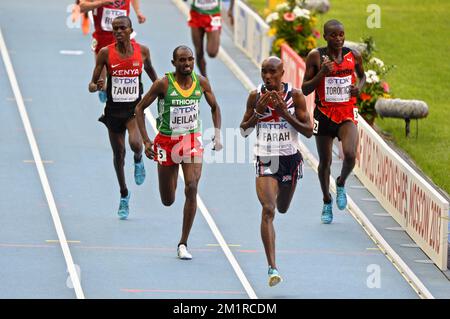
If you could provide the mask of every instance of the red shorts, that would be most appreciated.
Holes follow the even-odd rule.
[[[93,35],[93,39],[91,47],[93,51],[97,54],[102,48],[107,46],[115,42],[115,39],[111,32],[106,32],[108,33],[94,33]]]
[[[175,165],[181,163],[182,161],[186,162],[190,160],[194,157],[202,157],[204,149],[203,149],[201,137],[201,133],[196,133],[177,136],[169,136],[158,133],[154,141],[153,147],[156,154],[155,159],[160,165],[167,166]]]
[[[357,126],[358,122],[358,108],[355,104],[354,106],[349,106],[327,107],[319,107],[320,111],[332,121],[337,124],[340,124],[345,121],[350,120],[356,124]]]
[[[222,23],[221,19],[221,15],[220,13],[212,15],[207,15],[196,12],[198,11],[191,10],[190,13],[190,18],[187,24],[191,27],[204,29],[206,32],[210,32],[214,31],[221,30]]]

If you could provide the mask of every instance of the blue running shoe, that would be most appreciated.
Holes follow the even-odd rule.
[[[347,198],[345,188],[343,185],[342,187],[337,185],[337,181],[336,183],[336,202],[337,206],[340,210],[344,210],[347,206]]]
[[[135,182],[137,185],[141,185],[144,182],[146,174],[144,165],[143,158],[141,158],[141,161],[134,164],[135,166],[134,174]]]
[[[99,90],[98,93],[99,99],[101,103],[106,103],[107,99],[107,95],[106,91],[102,90]]]
[[[269,277],[269,281],[268,282],[270,287],[272,287],[276,285],[281,282],[282,282],[283,279],[282,278],[279,274],[276,268],[269,267],[268,273]]]
[[[321,220],[323,224],[329,224],[331,223],[333,219],[332,206],[332,201],[329,203],[324,203],[323,209],[322,211]]]
[[[129,191],[127,197],[121,197],[120,199],[120,203],[119,207],[118,214],[120,220],[126,220],[129,214],[129,205],[130,193]]]

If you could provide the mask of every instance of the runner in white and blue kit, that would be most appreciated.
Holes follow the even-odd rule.
[[[277,57],[270,57],[262,62],[261,75],[264,83],[249,94],[246,111],[240,126],[242,135],[246,138],[256,126],[257,139],[254,147],[256,174],[256,187],[257,195],[262,207],[261,235],[265,250],[269,268],[269,286],[273,286],[282,281],[275,262],[275,232],[273,224],[276,208],[281,213],[287,212],[297,185],[297,181],[302,175],[302,156],[299,151],[298,138],[298,132],[308,137],[312,136],[313,126],[308,113],[305,100],[301,90],[293,88],[290,83],[283,83],[281,80],[284,73],[282,61]]]

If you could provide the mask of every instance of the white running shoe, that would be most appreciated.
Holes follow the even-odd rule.
[[[188,252],[186,245],[182,244],[181,243],[178,247],[177,252],[178,258],[184,260],[190,260],[192,259],[192,255]]]

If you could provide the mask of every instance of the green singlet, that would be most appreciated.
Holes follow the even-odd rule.
[[[212,15],[220,13],[221,4],[221,0],[193,0],[193,2],[191,6],[191,9],[199,13],[203,14]]]
[[[202,88],[195,72],[192,72],[191,76],[193,81],[192,85],[188,90],[183,90],[176,81],[174,77],[174,73],[166,73],[168,80],[168,88],[165,97],[158,99],[158,109],[157,128],[160,133],[169,136],[201,132],[201,125],[199,105],[202,94]]]

